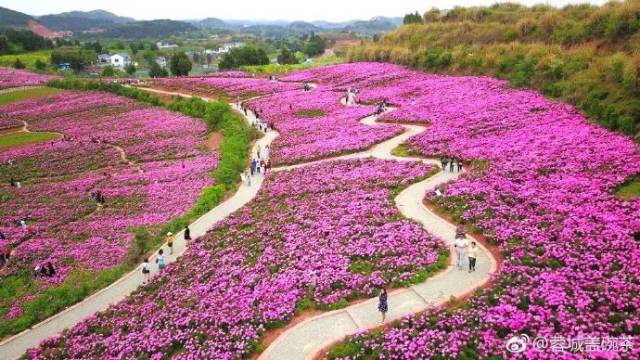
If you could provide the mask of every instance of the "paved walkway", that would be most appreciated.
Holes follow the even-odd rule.
[[[0,360],[19,358],[28,349],[36,346],[44,339],[54,336],[78,323],[87,317],[95,313],[106,309],[112,304],[119,302],[134,291],[142,284],[143,278],[140,265],[114,283],[90,296],[78,303],[20,333],[8,338],[0,343]],[[216,223],[225,218],[246,204],[254,198],[261,186],[263,178],[260,174],[252,178],[251,186],[241,185],[234,195],[198,219],[189,226],[192,238],[201,236]],[[168,263],[173,262],[185,252],[187,244],[184,239],[184,231],[175,234],[174,249],[174,255],[165,256]],[[264,148],[274,140],[279,134],[274,131],[269,131],[254,144],[253,154],[257,146]],[[158,270],[155,264],[155,255],[149,259],[151,264],[152,276],[156,274]],[[255,113],[249,112],[245,119],[252,124],[255,120]],[[168,255],[168,248],[163,243],[164,252]],[[236,103],[231,105],[234,109],[238,110]]]
[[[286,331],[261,354],[260,359],[299,359],[312,358],[324,347],[350,334],[379,325],[379,316],[376,298],[364,302],[308,319]],[[480,245],[477,272],[470,274],[450,266],[444,271],[420,284],[390,292],[388,321],[421,311],[429,307],[444,303],[452,296],[461,296],[484,284],[496,267],[496,262],[488,251]],[[28,349],[36,346],[44,339],[55,335],[81,321],[85,318],[123,299],[140,286],[142,279],[141,268],[138,267],[111,285],[35,326],[0,343],[0,359],[17,359]],[[410,186],[399,194],[395,200],[402,214],[419,222],[432,234],[441,238],[451,245],[455,227],[428,210],[422,203],[425,192],[458,177],[458,173],[441,172],[434,176]],[[262,184],[263,179],[260,175],[252,179],[252,186],[242,185],[234,195],[190,225],[192,237],[202,236],[217,222],[225,218],[254,198]],[[371,157],[401,161],[415,160],[437,165],[435,160],[392,156],[391,150],[412,136],[425,130],[424,126],[404,125],[405,132],[362,152],[298,165],[274,168],[273,171],[282,171],[324,161]],[[186,249],[183,231],[175,235],[174,248],[175,254],[167,256],[167,262],[174,262]],[[279,134],[271,130],[253,146],[263,148],[274,140]],[[362,124],[376,126],[377,115],[361,119]],[[153,92],[190,97],[186,94],[152,89],[144,89]],[[255,122],[255,115],[250,111],[245,119],[251,123]],[[152,276],[157,273],[157,267],[152,265]],[[155,266],[155,256],[149,262]],[[239,110],[236,104],[230,104],[234,109]]]
[[[381,316],[377,309],[378,299],[375,298],[338,310],[325,313],[308,319],[290,328],[280,335],[260,356],[260,360],[278,360],[313,359],[325,348],[335,342],[363,330],[380,326]],[[478,242],[480,249],[477,260],[476,272],[470,273],[458,270],[453,262],[443,271],[421,283],[410,287],[389,292],[387,322],[446,303],[451,297],[458,297],[468,294],[489,281],[491,273],[495,272],[497,264],[489,251]],[[442,172],[408,187],[395,198],[396,205],[404,216],[420,222],[428,232],[444,240],[450,248],[452,260],[455,255],[452,247],[455,234],[455,227],[431,211],[422,203],[425,193],[444,183],[457,179],[460,173]],[[425,127],[414,125],[403,125],[405,133],[378,144],[368,150],[348,155],[301,164],[272,169],[276,171],[283,171],[325,161],[334,161],[339,159],[362,158],[370,157],[400,161],[420,161],[437,166],[440,162],[433,159],[398,157],[391,154],[391,150],[412,136],[425,130]],[[364,124],[376,126],[377,116],[371,116],[360,120]]]

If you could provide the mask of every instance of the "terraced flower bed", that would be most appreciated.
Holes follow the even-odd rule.
[[[535,337],[571,339],[584,338],[602,339],[640,335],[640,321],[637,300],[640,289],[638,266],[633,259],[640,255],[640,200],[618,200],[614,195],[616,187],[640,172],[640,147],[630,139],[593,125],[571,106],[544,99],[540,94],[529,90],[506,89],[503,81],[480,77],[454,77],[423,74],[390,64],[359,63],[314,69],[293,75],[288,79],[298,81],[316,81],[334,86],[359,88],[361,101],[387,100],[401,108],[383,117],[390,121],[427,122],[429,130],[409,140],[413,150],[427,156],[448,155],[464,159],[468,165],[478,164],[467,176],[445,188],[443,198],[430,193],[427,198],[462,222],[471,224],[499,246],[505,257],[504,265],[490,288],[474,296],[467,306],[452,311],[436,310],[404,320],[391,330],[353,337],[332,355],[352,358],[414,358],[505,357],[509,355],[505,347],[508,339],[523,333]],[[640,348],[636,343],[632,350],[622,352],[599,347],[591,352],[568,348],[540,351],[529,345],[523,355],[550,358],[565,356],[639,357]]]
[[[347,107],[340,103],[340,99],[344,97],[344,93],[325,87],[321,87],[311,92],[291,92],[279,93],[249,101],[247,106],[259,112],[261,118],[267,121],[275,129],[279,131],[280,135],[273,144],[273,164],[290,164],[308,161],[366,149],[377,143],[397,135],[403,131],[401,127],[396,125],[386,125],[372,126],[361,124],[360,120],[374,113],[376,107],[370,106],[355,106]],[[318,109],[322,111],[321,116],[316,116]]]
[[[11,251],[10,261],[3,270],[3,280],[0,284],[0,333],[5,334],[16,331],[34,319],[26,319],[24,310],[31,307],[31,301],[55,286],[59,286],[83,273],[93,273],[117,268],[137,251],[143,251],[134,239],[177,216],[186,212],[193,206],[203,189],[213,183],[210,173],[217,165],[217,156],[204,149],[207,128],[202,121],[106,93],[92,92],[64,92],[56,95],[0,106],[0,113],[4,118],[27,121],[31,131],[53,131],[65,134],[65,139],[8,149],[0,152],[0,194],[2,201],[0,228],[7,240],[0,240],[0,251]],[[55,276],[33,278],[32,273],[34,267],[50,261],[56,270]],[[103,207],[98,207],[91,194],[100,190],[107,201]],[[11,177],[22,183],[21,188],[9,186]],[[20,227],[20,220],[26,220],[27,228]]]
[[[228,96],[233,101],[238,97],[243,99],[266,94],[302,89],[303,85],[299,83],[287,83],[274,81],[263,78],[255,78],[243,76],[239,77],[231,77],[236,74],[234,72],[226,76],[188,77],[156,79],[152,82],[152,86],[161,88],[166,90],[181,91],[208,97]]]
[[[23,70],[19,70],[8,68],[4,68],[0,67],[0,89],[13,88],[13,87],[32,86],[42,85],[55,77],[50,75],[40,74],[35,73]]]
[[[426,275],[444,265],[443,245],[424,231],[420,225],[402,218],[392,200],[395,191],[425,176],[431,168],[415,163],[399,163],[391,161],[359,160],[325,163],[291,171],[272,174],[254,201],[212,229],[208,235],[194,241],[180,260],[128,299],[85,321],[59,337],[44,342],[40,348],[30,353],[31,357],[46,358],[69,357],[80,358],[132,357],[153,358],[165,357],[228,358],[244,358],[256,349],[261,334],[267,329],[278,326],[290,320],[296,311],[313,306],[328,308],[343,305],[349,298],[374,295],[377,286],[385,284],[401,285],[423,280]]]

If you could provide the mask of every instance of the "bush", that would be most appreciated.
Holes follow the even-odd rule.
[[[14,63],[13,66],[16,69],[25,69],[26,67],[24,63],[18,58]]]

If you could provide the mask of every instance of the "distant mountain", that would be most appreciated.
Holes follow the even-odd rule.
[[[287,27],[288,29],[294,32],[304,33],[309,32],[315,32],[322,31],[323,29],[311,23],[302,21],[291,22]]]
[[[37,21],[34,17],[26,14],[2,7],[0,7],[0,30],[11,28],[17,28],[28,29],[40,36],[48,38],[54,38],[66,36],[68,33],[53,31]]]
[[[118,16],[105,10],[95,10],[87,12],[75,11],[41,16],[38,19],[42,24],[52,29],[79,32],[98,29],[108,29],[116,26],[120,24],[124,24],[136,21],[131,18]]]
[[[190,23],[198,27],[208,29],[228,29],[229,25],[224,21],[220,19],[211,17],[200,20],[191,21]]]
[[[130,38],[130,39],[149,38],[159,38],[173,35],[177,35],[188,32],[198,30],[195,26],[185,22],[165,19],[159,20],[139,21],[123,24],[109,29],[101,34],[101,37]]]
[[[12,27],[27,28],[30,21],[34,21],[35,19],[29,15],[6,8],[0,6],[0,28],[7,28]]]
[[[379,17],[364,21],[355,21],[346,26],[341,30],[349,32],[365,33],[374,34],[393,30],[400,25],[401,19],[399,22],[395,20],[397,18],[391,18]]]

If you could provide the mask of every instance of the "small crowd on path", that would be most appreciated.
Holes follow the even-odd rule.
[[[452,172],[456,171],[460,173],[463,169],[463,162],[461,159],[457,158],[450,158],[446,156],[444,156],[440,158],[440,159],[442,170],[442,171],[446,171],[447,169],[447,164],[449,167],[449,171]]]
[[[165,256],[165,251],[164,246],[158,251],[155,261],[158,269],[158,273],[161,273],[167,264],[167,260]],[[145,258],[142,264],[141,269],[143,277],[143,285],[150,281],[151,275],[151,265],[148,258]],[[166,234],[166,243],[168,255],[174,255],[174,246],[175,236],[171,231]],[[185,242],[189,241],[192,239],[189,226],[187,225],[184,229],[184,238]]]
[[[476,241],[470,241],[467,237],[466,230],[462,227],[456,228],[454,247],[456,259],[456,268],[462,272],[468,264],[468,272],[471,273],[476,271],[477,258],[478,254],[478,247]],[[389,306],[388,305],[388,296],[386,288],[382,287],[378,299],[378,310],[381,314],[381,322],[384,323]]]

